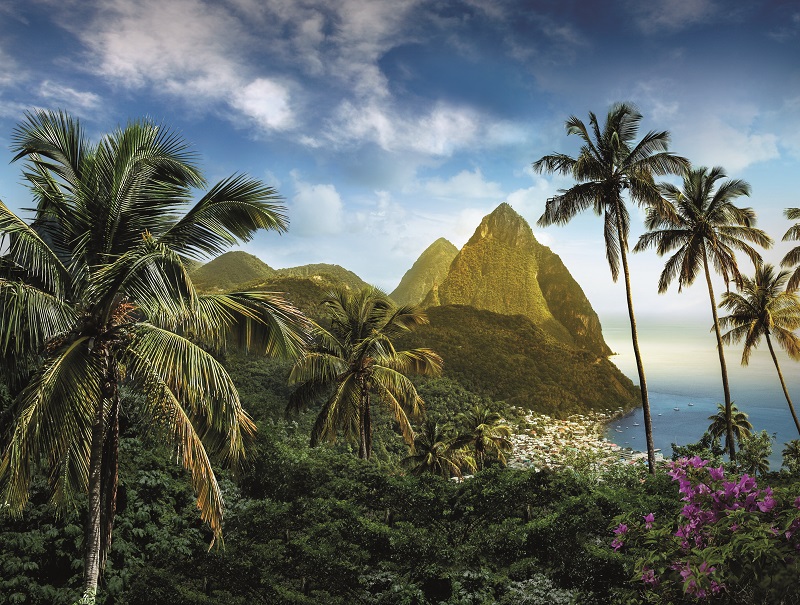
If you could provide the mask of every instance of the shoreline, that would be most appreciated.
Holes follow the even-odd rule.
[[[559,469],[586,466],[599,469],[615,464],[635,464],[647,460],[647,454],[629,447],[623,447],[606,438],[605,433],[611,422],[627,415],[621,407],[615,412],[593,412],[573,415],[563,420],[527,410],[511,438],[514,450],[507,466],[512,468]],[[663,455],[657,450],[656,458],[663,460]]]

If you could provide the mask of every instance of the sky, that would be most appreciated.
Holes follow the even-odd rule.
[[[578,153],[578,138],[565,136],[564,122],[573,114],[587,122],[590,110],[603,119],[611,103],[633,102],[644,116],[640,131],[669,130],[672,150],[699,165],[724,167],[728,177],[748,180],[753,194],[740,202],[756,209],[760,226],[779,243],[764,258],[776,264],[793,244],[779,242],[790,225],[782,211],[800,203],[800,4],[793,1],[685,0],[584,2],[573,0],[1,0],[0,5],[0,198],[15,211],[28,207],[30,198],[9,148],[12,131],[29,109],[63,109],[78,117],[93,140],[133,119],[147,117],[168,127],[189,141],[210,184],[241,171],[276,188],[284,199],[291,225],[287,234],[263,233],[241,247],[275,268],[322,262],[342,265],[369,282],[390,292],[424,249],[441,236],[462,247],[487,213],[506,201],[530,223],[538,240],[560,256],[602,318],[625,313],[624,286],[613,283],[604,254],[601,220],[589,212],[564,226],[536,227],[547,199],[573,184],[568,177],[534,174],[530,164],[550,152]],[[679,294],[676,288],[658,296],[656,285],[664,260],[651,251],[631,256],[634,305],[640,317],[681,317],[710,322],[710,309],[703,279]],[[642,231],[642,212],[632,207],[631,247]]]

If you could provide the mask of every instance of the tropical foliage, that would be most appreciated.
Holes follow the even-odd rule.
[[[741,286],[737,293],[728,292],[723,295],[720,306],[729,311],[730,315],[720,318],[721,326],[729,330],[723,337],[723,343],[728,344],[744,342],[741,365],[747,365],[753,350],[757,347],[762,337],[766,342],[778,375],[782,389],[798,432],[800,434],[800,424],[788,391],[772,342],[771,335],[792,359],[800,359],[800,338],[794,333],[800,326],[800,299],[794,292],[783,290],[789,275],[786,271],[776,272],[771,264],[757,264],[754,278],[743,278]]]
[[[737,197],[749,195],[751,187],[743,180],[723,180],[726,176],[722,167],[707,168],[701,167],[685,170],[681,189],[669,183],[661,184],[660,190],[668,205],[648,208],[645,223],[648,232],[642,235],[633,251],[640,251],[654,246],[659,256],[675,252],[667,261],[658,283],[659,294],[665,292],[672,281],[677,280],[679,290],[692,284],[702,269],[705,276],[712,312],[713,323],[722,378],[725,410],[728,419],[726,441],[730,458],[734,461],[735,455],[730,388],[711,275],[711,266],[722,276],[726,284],[732,281],[739,285],[742,281],[734,251],[744,252],[755,265],[762,259],[750,242],[765,247],[771,246],[772,241],[762,230],[755,228],[756,218],[752,208],[741,208],[732,203]]]
[[[538,221],[539,225],[565,224],[580,212],[590,209],[597,215],[603,217],[606,254],[613,280],[617,280],[621,268],[626,288],[626,299],[643,408],[649,467],[651,474],[656,469],[649,402],[643,365],[640,352],[631,292],[630,276],[627,257],[630,217],[622,196],[625,191],[633,202],[640,205],[658,207],[662,204],[661,194],[653,177],[682,172],[689,166],[688,160],[668,152],[669,133],[650,131],[640,140],[636,140],[642,116],[632,104],[618,103],[610,108],[602,129],[595,114],[591,112],[588,127],[574,115],[566,121],[566,134],[578,136],[583,142],[577,158],[561,153],[544,156],[532,165],[535,172],[553,172],[574,178],[577,182],[574,186],[547,200],[544,212]]]
[[[84,594],[91,598],[109,549],[117,499],[122,384],[132,386],[143,396],[130,401],[154,431],[174,448],[173,455],[188,470],[202,519],[209,523],[217,540],[222,536],[222,494],[210,458],[236,466],[255,430],[226,371],[210,353],[233,341],[259,353],[294,356],[304,344],[305,319],[281,298],[264,292],[198,296],[187,274],[185,262],[247,240],[259,229],[284,230],[286,224],[277,192],[257,181],[237,175],[214,185],[195,204],[191,202],[192,190],[205,184],[184,141],[168,130],[146,120],[133,122],[90,144],[79,122],[64,113],[39,112],[27,115],[12,137],[15,159],[26,159],[24,174],[34,198],[33,218],[27,223],[0,202],[0,232],[8,237],[8,249],[0,261],[0,349],[11,384],[16,385],[14,421],[0,464],[3,503],[20,514],[28,501],[33,472],[41,465],[49,477],[53,501],[64,506],[87,494]]]
[[[420,475],[424,473],[430,473],[447,478],[456,477],[461,478],[464,470],[473,471],[477,470],[475,460],[465,447],[459,445],[456,441],[455,428],[449,424],[442,426],[430,419],[423,424],[422,430],[415,434],[412,453],[401,461],[412,475]]]
[[[740,447],[742,442],[752,434],[753,427],[748,418],[747,414],[739,410],[736,405],[732,402],[729,411],[724,404],[717,404],[718,412],[707,419],[712,421],[708,429],[709,434],[715,441],[725,436],[725,449],[729,451],[736,446],[728,441],[731,434]]]
[[[414,306],[397,307],[385,294],[374,288],[365,288],[356,292],[341,288],[330,293],[323,303],[329,314],[330,330],[320,327],[316,330],[314,346],[292,367],[289,382],[298,388],[290,397],[288,409],[297,410],[324,399],[311,436],[313,446],[322,441],[334,441],[339,433],[358,442],[359,458],[368,459],[372,454],[372,396],[386,405],[408,445],[413,443],[413,431],[410,418],[422,414],[424,404],[406,373],[433,376],[441,374],[442,360],[436,353],[426,348],[396,351],[392,339],[428,321],[425,315]]]
[[[612,545],[616,550],[629,553],[635,560],[634,583],[639,587],[639,603],[673,603],[696,602],[731,603],[793,603],[799,597],[796,582],[800,566],[796,553],[800,545],[800,498],[794,498],[788,493],[777,494],[771,487],[759,488],[756,480],[746,474],[739,476],[729,476],[722,467],[711,467],[707,461],[696,457],[672,462],[669,474],[678,485],[684,505],[679,512],[664,516],[652,511],[645,514],[628,514],[618,518]]]
[[[781,266],[786,267],[794,267],[787,284],[787,289],[792,291],[797,289],[800,284],[800,246],[796,246],[786,253],[781,262]],[[800,240],[800,222],[797,222],[787,230],[783,237],[783,241],[795,241]],[[796,221],[800,219],[800,208],[787,208],[784,213],[787,219]]]
[[[486,405],[476,405],[461,416],[462,432],[456,439],[456,445],[461,446],[466,446],[473,449],[478,469],[483,468],[487,460],[497,460],[501,465],[505,466],[507,462],[507,456],[512,452],[511,435],[511,428],[504,420],[501,413]]]

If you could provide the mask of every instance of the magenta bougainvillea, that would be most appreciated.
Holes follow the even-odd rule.
[[[716,601],[733,603],[772,602],[793,602],[800,597],[800,496],[784,492],[778,495],[769,487],[759,488],[755,479],[745,474],[727,478],[723,467],[711,467],[708,461],[695,457],[681,459],[669,464],[669,475],[677,483],[681,499],[680,510],[670,518],[657,519],[654,514],[627,515],[617,519],[611,546],[615,551],[627,553],[635,558],[635,581],[644,599],[654,602],[671,602]]]

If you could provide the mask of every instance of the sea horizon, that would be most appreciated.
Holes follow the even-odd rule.
[[[706,322],[690,319],[645,317],[637,320],[640,346],[650,402],[654,444],[668,459],[672,454],[672,444],[685,445],[698,441],[710,424],[708,417],[717,412],[717,404],[724,402],[720,366],[710,319]],[[728,346],[724,349],[732,400],[742,412],[747,413],[755,431],[765,430],[775,437],[770,463],[771,470],[778,470],[782,462],[782,451],[787,441],[799,438],[766,343],[762,343],[753,353],[748,367],[741,366],[741,345]],[[610,360],[638,386],[639,381],[632,349],[628,317],[604,317],[602,323],[605,340],[615,353]],[[642,451],[646,449],[642,408],[638,407],[628,415],[609,424],[605,437],[618,445]],[[795,394],[800,398],[800,380],[795,364],[782,350],[776,350],[790,396],[796,405]]]

